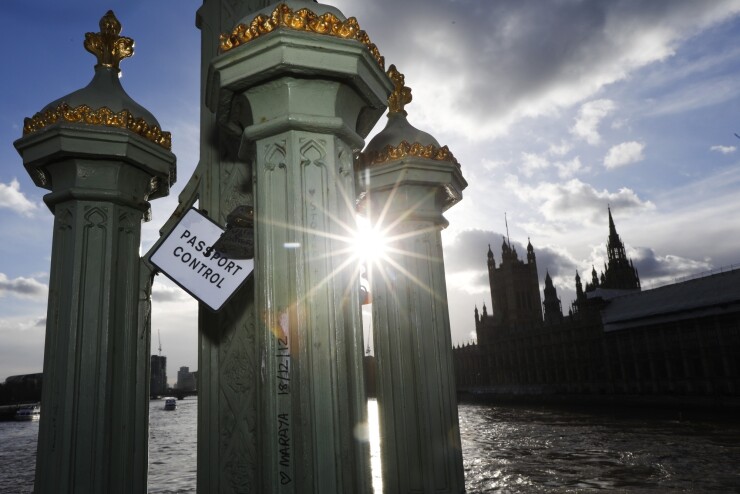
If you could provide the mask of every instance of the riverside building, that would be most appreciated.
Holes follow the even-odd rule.
[[[584,286],[577,272],[575,276],[576,298],[565,316],[549,272],[545,276],[544,300],[540,298],[535,250],[529,242],[525,260],[519,258],[515,248],[505,238],[502,246],[501,261],[498,266],[490,247],[487,256],[492,302],[491,314],[483,305],[481,314],[475,307],[477,343],[453,348],[458,392],[501,396],[574,394],[700,397],[739,397],[740,390],[740,268],[642,291],[638,273],[628,258],[609,210],[608,260],[602,273],[592,270],[591,279]]]

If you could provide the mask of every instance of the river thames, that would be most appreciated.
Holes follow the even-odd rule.
[[[493,492],[509,493],[614,492],[640,493],[677,491],[697,493],[718,492],[740,492],[740,422],[718,422],[650,417],[623,416],[615,413],[574,411],[542,407],[527,407],[460,405],[459,410],[467,490],[469,494]],[[190,398],[178,402],[178,410],[171,412],[163,411],[163,401],[151,401],[149,493],[195,493],[197,399]],[[0,422],[0,493],[32,493],[38,422]],[[368,409],[375,490],[380,493],[377,434],[377,404],[371,400]]]

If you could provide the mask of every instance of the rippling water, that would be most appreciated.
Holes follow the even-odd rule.
[[[177,402],[177,409],[172,411],[164,411],[164,400],[151,400],[150,408],[149,474],[148,481],[149,493],[188,493],[195,492],[196,480],[197,430],[197,398],[186,398]]]
[[[39,426],[39,421],[21,422],[6,422],[0,421],[0,493],[32,493],[35,470],[36,444]]]
[[[676,490],[684,492],[740,492],[740,424],[713,423],[645,418],[628,418],[602,413],[594,414],[549,409],[463,405],[459,407],[467,487],[468,493],[501,492],[524,492],[547,493],[605,491],[612,492],[664,492]]]
[[[740,492],[740,423],[718,423],[625,417],[612,414],[576,412],[533,407],[512,407],[461,405],[459,409],[467,489],[468,494],[494,492],[550,493],[607,491],[636,493],[677,491],[697,493],[718,492]],[[178,400],[178,409],[173,412],[163,411],[163,401],[152,401],[150,411],[150,448],[149,493],[195,493],[197,399]],[[38,422],[0,422],[0,493],[32,493]],[[377,408],[375,402],[369,402],[371,453],[374,459],[374,487],[380,491],[377,435]]]
[[[194,493],[196,484],[196,441],[197,399],[187,398],[178,402],[178,410],[166,412],[163,408],[164,403],[160,400],[150,402],[149,493]],[[379,454],[379,437],[377,407],[377,402],[373,400],[368,403],[368,434],[370,439],[371,459],[373,470],[373,486],[376,492],[381,493],[382,487]]]

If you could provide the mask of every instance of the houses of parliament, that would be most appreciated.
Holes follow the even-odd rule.
[[[648,290],[642,290],[638,272],[628,258],[609,209],[609,233],[607,243],[607,261],[601,274],[593,269],[584,285],[579,274],[575,273],[576,298],[565,313],[549,273],[545,277],[544,293],[541,299],[535,250],[529,241],[525,258],[521,258],[508,239],[504,238],[499,262],[489,246],[487,261],[492,304],[490,314],[487,307],[474,311],[477,342],[453,348],[458,392],[486,395],[597,395],[670,396],[718,399],[740,397],[740,269],[726,271]]]

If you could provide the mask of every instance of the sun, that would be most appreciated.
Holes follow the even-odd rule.
[[[362,265],[369,269],[373,265],[385,258],[388,250],[388,240],[382,229],[377,226],[371,226],[367,219],[361,216],[357,216],[353,242],[354,244],[354,255]]]

